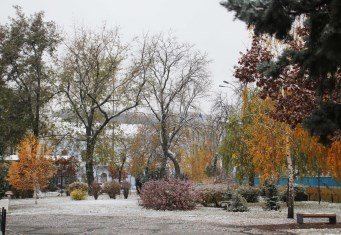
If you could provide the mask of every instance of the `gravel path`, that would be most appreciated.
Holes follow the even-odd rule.
[[[192,211],[161,211],[147,210],[138,206],[137,196],[133,196],[126,200],[122,198],[113,200],[104,195],[96,201],[91,198],[83,201],[73,201],[68,197],[41,198],[35,206],[33,199],[11,200],[7,224],[8,234],[214,234],[274,234],[292,234],[309,232],[309,234],[341,234],[341,223],[331,226],[324,224],[325,220],[317,221],[312,222],[323,222],[317,224],[298,226],[295,220],[286,219],[286,211],[273,212],[263,211],[260,205],[253,205],[250,212],[244,213],[235,213],[227,212],[221,209],[200,207]],[[320,211],[337,213],[339,222],[341,214],[341,204],[333,204],[325,203],[320,206],[314,202],[301,203],[296,206],[296,211],[315,212]]]

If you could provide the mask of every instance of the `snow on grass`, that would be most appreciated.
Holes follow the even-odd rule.
[[[224,225],[245,225],[276,224],[281,224],[296,223],[296,220],[286,218],[286,212],[285,204],[281,204],[281,211],[263,211],[262,207],[263,203],[249,204],[250,212],[228,212],[220,208],[208,208],[199,206],[196,210],[188,211],[159,211],[144,209],[138,205],[138,197],[133,195],[126,199],[119,197],[116,199],[111,199],[106,195],[101,195],[98,200],[94,200],[93,197],[88,197],[87,200],[79,201],[74,201],[67,197],[53,197],[40,199],[37,206],[32,199],[25,199],[11,200],[10,205],[10,214],[15,215],[32,214],[37,215],[51,214],[78,215],[107,216],[136,217],[168,219],[175,221],[190,221],[216,223]],[[324,202],[320,205],[316,202],[296,202],[295,212],[328,213],[336,213],[338,222],[341,218],[341,203],[328,203]]]

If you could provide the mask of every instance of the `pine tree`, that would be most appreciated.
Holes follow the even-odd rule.
[[[228,205],[227,210],[230,212],[245,212],[249,211],[246,200],[239,194],[235,194],[232,196],[231,203]]]
[[[278,193],[277,186],[272,183],[267,183],[266,186],[266,201],[265,205],[264,210],[274,210],[276,211],[280,209]]]

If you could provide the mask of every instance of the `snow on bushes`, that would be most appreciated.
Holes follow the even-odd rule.
[[[103,193],[107,193],[108,194],[110,198],[116,199],[116,195],[120,195],[120,192],[121,186],[118,182],[114,181],[110,182],[105,183],[102,191]]]
[[[216,185],[208,184],[210,185],[201,186],[197,187],[201,200],[201,204],[206,207],[220,207],[220,203],[221,201],[225,201],[225,195],[227,191],[227,187],[224,185]]]
[[[80,182],[73,182],[75,183],[71,183],[68,187],[68,192],[71,193],[73,193],[71,192],[77,189],[80,190],[87,192],[88,190],[88,185],[86,183]]]
[[[80,189],[76,189],[72,191],[70,195],[72,200],[85,200],[87,195],[87,192]]]
[[[245,212],[249,211],[248,206],[247,208],[247,203],[246,199],[242,196],[239,194],[237,193],[232,196],[231,203],[230,202],[227,208],[227,211],[232,212]]]
[[[102,189],[99,183],[95,182],[93,182],[91,186],[91,192],[94,197],[95,200],[97,200],[99,195],[101,194],[101,191]]]
[[[258,202],[258,197],[260,196],[261,192],[261,190],[259,188],[247,186],[243,186],[245,187],[240,187],[238,190],[238,194],[242,195],[246,200],[246,201],[250,203],[254,203]]]
[[[141,198],[141,205],[146,208],[150,209],[161,210],[191,210],[195,208],[199,198],[197,193],[192,185],[189,181],[186,181],[175,178],[171,178],[163,180],[152,180],[145,183],[142,188],[140,196]]]

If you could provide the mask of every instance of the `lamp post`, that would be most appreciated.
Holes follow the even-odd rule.
[[[241,83],[241,87],[239,88],[230,82],[229,82],[225,80],[222,82],[228,85],[219,85],[219,87],[233,87],[235,91],[241,91],[242,95],[242,120],[244,119],[246,111],[247,103],[248,99],[247,88],[247,83]]]

